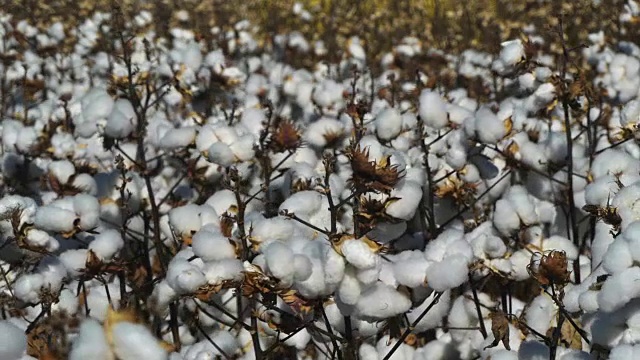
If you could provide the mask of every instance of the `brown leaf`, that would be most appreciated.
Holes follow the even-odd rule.
[[[492,326],[491,330],[494,336],[494,340],[491,344],[485,347],[485,349],[494,347],[498,345],[501,340],[503,344],[507,350],[511,350],[509,343],[509,322],[505,314],[501,311],[497,311],[492,313],[491,312]]]

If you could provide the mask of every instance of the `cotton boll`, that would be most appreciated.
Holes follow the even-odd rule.
[[[4,320],[0,322],[0,332],[2,335],[0,338],[0,359],[7,360],[20,360],[27,349],[27,338],[23,331],[15,325],[9,321]]]
[[[422,190],[420,186],[412,182],[405,181],[400,188],[394,188],[391,192],[391,197],[397,197],[400,199],[393,202],[386,207],[385,211],[388,215],[401,220],[410,220],[414,216],[422,197]]]
[[[606,312],[610,312],[620,308],[626,304],[632,299],[640,295],[640,267],[631,267],[621,272],[611,276],[604,283],[598,296],[598,302],[600,309]]]
[[[190,236],[199,230],[202,225],[199,214],[200,210],[198,205],[190,204],[172,209],[169,213],[169,222],[173,229],[179,234],[183,236]]]
[[[420,95],[418,112],[424,124],[434,129],[443,129],[447,124],[449,120],[447,110],[447,104],[438,93],[428,90],[423,90]]]
[[[280,280],[285,286],[289,286],[293,281],[295,271],[294,254],[290,248],[282,243],[278,242],[272,242],[264,251],[268,269],[271,274]]]
[[[415,326],[415,332],[421,332],[441,326],[443,322],[443,318],[448,314],[451,306],[451,295],[449,291],[445,291],[441,296],[438,302],[433,305],[430,309]],[[418,318],[428,307],[432,305],[436,295],[436,292],[432,292],[421,304],[414,308],[411,312],[407,313],[407,318],[412,325]]]
[[[220,234],[211,232],[201,228],[192,238],[192,248],[195,255],[199,257],[204,261],[212,261],[226,259],[235,259],[236,255],[235,249],[228,239]]]
[[[526,323],[540,333],[545,334],[552,324],[552,320],[554,320],[557,312],[557,308],[553,300],[547,294],[541,294],[535,298],[527,309],[525,315]]]
[[[382,140],[387,141],[395,138],[399,135],[402,130],[402,117],[399,111],[393,108],[389,108],[384,110],[378,114],[375,121],[376,135]]]
[[[79,215],[80,219],[78,227],[83,230],[89,230],[94,228],[98,226],[100,219],[100,205],[97,198],[91,195],[83,194],[77,194],[73,200],[75,213]]]
[[[511,202],[506,199],[499,199],[495,205],[495,209],[493,219],[494,224],[500,233],[504,235],[508,235],[520,228],[520,219],[514,207]]]
[[[375,321],[379,320],[383,320],[405,312],[409,310],[411,306],[411,302],[409,298],[395,289],[387,285],[381,283],[377,283],[366,289],[361,295],[356,304],[357,314],[364,319],[370,319]]]
[[[235,161],[235,156],[233,152],[229,146],[221,142],[216,142],[209,147],[207,155],[209,161],[213,163],[218,164],[225,167],[231,166]]]
[[[307,142],[312,145],[321,148],[327,145],[327,139],[326,135],[332,134],[335,135],[340,135],[344,133],[344,124],[338,120],[327,117],[322,117],[309,125],[303,136]]]
[[[604,255],[603,260],[603,265],[607,272],[611,274],[617,274],[629,268],[633,265],[633,260],[629,244],[621,239],[617,240],[614,240]]]
[[[433,289],[439,292],[455,288],[468,280],[468,263],[467,259],[459,255],[453,255],[455,256],[450,256],[441,261],[431,265],[426,272],[427,284]]]
[[[62,184],[66,184],[69,180],[76,172],[75,166],[70,161],[66,160],[59,161],[55,161],[50,163],[48,167],[49,172]]]
[[[198,288],[206,283],[205,277],[201,270],[197,266],[185,259],[181,258],[175,257],[169,264],[166,276],[166,279],[169,285],[174,289],[177,294],[189,294],[195,292]]]
[[[360,296],[362,292],[362,284],[358,280],[356,276],[356,271],[351,267],[347,267],[343,278],[337,291],[337,295],[341,301],[345,304],[350,305],[356,305]]]
[[[204,272],[207,282],[211,285],[217,285],[226,280],[235,280],[237,281],[242,280],[243,276],[242,272],[244,271],[241,261],[236,259],[225,259],[217,261],[209,262],[205,264]]]
[[[112,336],[113,346],[113,350],[115,354],[119,359],[124,360],[153,359],[161,360],[168,359],[168,355],[165,350],[161,347],[157,339],[152,334],[146,326],[140,324],[136,324],[125,322],[120,322],[113,327]]]
[[[377,256],[366,243],[360,240],[353,239],[349,239],[344,241],[341,247],[342,252],[348,262],[359,269],[366,269],[374,267],[378,260]]]
[[[67,250],[60,254],[59,258],[67,270],[68,274],[73,277],[80,275],[80,271],[85,268],[88,255],[88,249],[70,249],[72,250]]]
[[[43,206],[37,209],[35,220],[35,226],[42,230],[62,233],[71,232],[74,228],[74,224],[77,218],[76,214],[72,211],[62,209],[52,206]]]
[[[121,98],[115,101],[113,110],[108,117],[104,130],[104,134],[115,139],[122,139],[128,137],[134,130],[137,123],[137,119],[134,108],[129,100]]]
[[[483,107],[476,112],[475,117],[475,133],[480,141],[484,143],[495,144],[506,135],[506,129],[504,124],[490,109]]]
[[[395,279],[401,284],[413,288],[423,285],[425,281],[426,271],[429,265],[422,252],[418,250],[411,251],[404,251],[400,253],[393,258],[393,271]]]
[[[504,42],[501,44],[502,48],[499,55],[499,59],[507,66],[513,66],[523,60],[525,56],[525,51],[524,46],[521,40],[517,39]]]
[[[294,274],[294,281],[304,281],[308,279],[311,275],[312,271],[312,267],[311,262],[307,256],[300,254],[296,254],[294,257],[294,263],[293,261],[295,271]]]
[[[109,229],[102,232],[98,235],[95,238],[89,245],[89,249],[93,251],[99,259],[106,260],[111,260],[116,253],[124,246],[124,242],[119,232],[113,229]]]
[[[90,91],[83,97],[81,102],[82,106],[82,113],[86,121],[94,122],[100,119],[104,119],[111,113],[115,103],[106,90],[99,88],[95,88]]]
[[[183,127],[171,129],[161,138],[159,146],[164,149],[173,150],[186,147],[187,146],[194,143],[196,138],[197,133],[195,127]]]
[[[96,320],[90,318],[84,320],[80,326],[79,335],[73,342],[72,348],[69,357],[70,360],[83,360],[91,358],[97,360],[108,360],[112,357],[110,348],[104,333],[103,326]]]

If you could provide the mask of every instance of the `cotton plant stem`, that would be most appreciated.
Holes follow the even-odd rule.
[[[427,307],[414,321],[403,333],[395,344],[389,352],[385,356],[382,360],[389,360],[401,345],[406,339],[413,331],[417,325],[438,302],[443,294],[443,292],[438,292],[435,296],[431,303]]]

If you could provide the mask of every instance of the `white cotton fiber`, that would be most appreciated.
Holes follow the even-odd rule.
[[[429,265],[422,252],[418,250],[414,250],[410,251],[404,251],[396,255],[393,259],[393,271],[395,279],[401,284],[413,288],[423,285],[425,281],[426,271]]]
[[[434,129],[442,129],[447,125],[448,121],[447,105],[439,94],[429,90],[423,90],[419,99],[419,114],[424,124]]]
[[[123,247],[124,243],[121,234],[117,230],[113,229],[109,229],[102,232],[98,235],[95,238],[89,245],[89,249],[93,251],[100,259],[105,260],[111,260],[116,253]]]
[[[601,290],[598,295],[598,302],[600,309],[606,312],[610,312],[618,309],[625,305],[632,299],[640,296],[640,267],[632,267],[609,277],[602,286]]]
[[[76,214],[79,215],[80,219],[79,227],[86,230],[95,228],[99,222],[100,210],[100,206],[99,202],[97,198],[91,195],[85,194],[79,194],[73,197],[73,207]]]
[[[5,360],[16,360],[21,359],[27,348],[27,338],[23,331],[11,322],[4,320],[0,322],[0,340],[0,359]]]
[[[433,264],[426,270],[427,284],[433,289],[437,291],[443,291],[452,289],[463,284],[468,278],[468,261],[464,256],[458,255],[454,255],[448,257],[441,261]]]
[[[126,99],[118,99],[115,103],[113,110],[109,116],[108,116],[104,131],[105,135],[117,139],[122,139],[128,137],[133,131],[137,122],[134,109],[130,101]]]
[[[295,271],[294,254],[292,250],[287,245],[276,241],[269,244],[264,251],[268,269],[271,274],[286,284],[291,284],[293,281]]]
[[[402,116],[399,111],[394,108],[387,108],[378,114],[375,120],[376,135],[382,140],[387,141],[397,137],[402,130]]]
[[[523,59],[525,55],[524,46],[521,40],[517,39],[517,40],[506,41],[501,44],[502,48],[499,57],[502,62],[507,66],[511,66],[515,65]]]
[[[475,117],[475,129],[477,137],[482,143],[495,144],[506,135],[506,129],[504,124],[490,109],[483,107],[476,112]]]
[[[180,128],[174,128],[167,131],[160,141],[159,147],[166,149],[172,150],[184,147],[194,143],[197,133],[195,127],[182,127]]]
[[[295,267],[294,280],[297,281],[304,281],[308,279],[311,275],[312,271],[312,265],[310,259],[306,255],[300,254],[296,254],[294,257],[294,269]]]
[[[364,319],[381,320],[403,313],[409,310],[411,306],[411,302],[407,295],[401,293],[391,286],[378,282],[366,289],[361,295],[356,304],[357,313]]]
[[[348,267],[338,289],[337,294],[338,298],[345,304],[350,305],[355,305],[359,298],[362,291],[362,284],[358,280],[356,276],[355,271],[352,267]]]
[[[391,192],[391,197],[398,197],[399,199],[386,206],[385,213],[395,218],[408,221],[413,218],[422,198],[422,190],[420,186],[410,181],[405,181],[400,188],[394,188]]]
[[[438,302],[430,308],[430,309],[422,319],[417,324],[415,328],[415,332],[422,332],[436,327],[442,325],[442,319],[448,314],[451,304],[451,295],[449,291],[445,291],[441,296]],[[432,292],[424,301],[407,314],[408,321],[413,324],[422,313],[433,303],[436,293]]]
[[[603,265],[606,271],[611,274],[616,274],[625,270],[633,265],[633,260],[630,248],[628,242],[621,239],[616,239],[609,246],[603,257]]]
[[[56,232],[71,232],[74,228],[74,222],[77,218],[76,214],[72,211],[61,209],[50,205],[38,208],[35,218],[35,226],[42,230]]]
[[[169,223],[176,233],[180,235],[192,235],[199,230],[202,225],[200,217],[200,210],[198,205],[191,204],[172,209],[169,213]]]
[[[216,142],[209,147],[207,155],[210,162],[226,167],[232,165],[235,161],[235,156],[230,146],[224,143],[220,142]]]
[[[126,322],[122,322],[115,325],[112,330],[113,350],[117,357],[122,360],[134,360],[145,359],[164,360],[168,358],[167,352],[161,347],[157,339],[155,338],[147,327],[141,324],[135,324]]]
[[[62,160],[60,161],[55,161],[49,164],[48,169],[51,174],[62,184],[66,184],[69,180],[71,176],[75,174],[76,170],[74,164],[67,160]]]
[[[224,259],[219,261],[207,262],[204,269],[205,278],[210,285],[216,285],[226,280],[241,280],[243,275],[244,268],[241,261],[236,259]]]
[[[366,269],[374,267],[378,261],[378,257],[367,244],[360,240],[354,239],[348,239],[342,243],[342,252],[347,262],[359,269]]]
[[[192,248],[195,255],[199,257],[204,261],[212,261],[224,259],[231,259],[236,257],[235,247],[230,243],[229,239],[218,233],[211,232],[201,228],[192,238]]]
[[[68,359],[73,360],[84,360],[88,359],[97,360],[108,360],[112,357],[110,348],[109,348],[102,325],[94,319],[89,318],[84,320],[79,329],[79,335],[73,342],[72,349]]]

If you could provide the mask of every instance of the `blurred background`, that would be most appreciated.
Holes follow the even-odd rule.
[[[249,20],[262,41],[261,45],[268,46],[274,35],[298,31],[309,41],[323,41],[327,49],[327,56],[339,58],[346,42],[355,37],[359,38],[373,66],[381,55],[407,36],[415,37],[426,47],[457,53],[469,48],[496,53],[503,41],[520,37],[526,33],[555,37],[558,15],[565,14],[565,31],[570,44],[579,44],[587,41],[588,34],[602,30],[607,37],[622,40],[632,39],[637,34],[636,19],[625,19],[623,28],[621,19],[634,1],[622,0],[578,0],[570,1],[548,0],[283,0],[270,1],[256,0],[241,1],[219,0],[110,0],[106,1],[86,0],[3,0],[5,9],[15,20],[26,19],[41,26],[61,20],[70,26],[85,19],[97,10],[108,12],[118,6],[126,13],[135,14],[146,8],[160,21],[153,21],[157,35],[166,35],[173,25],[192,29],[206,41],[213,41],[212,27],[221,30],[231,30],[240,20]],[[185,10],[191,15],[187,22],[175,18],[176,10]],[[314,64],[318,59],[309,57],[300,60],[302,66]]]

